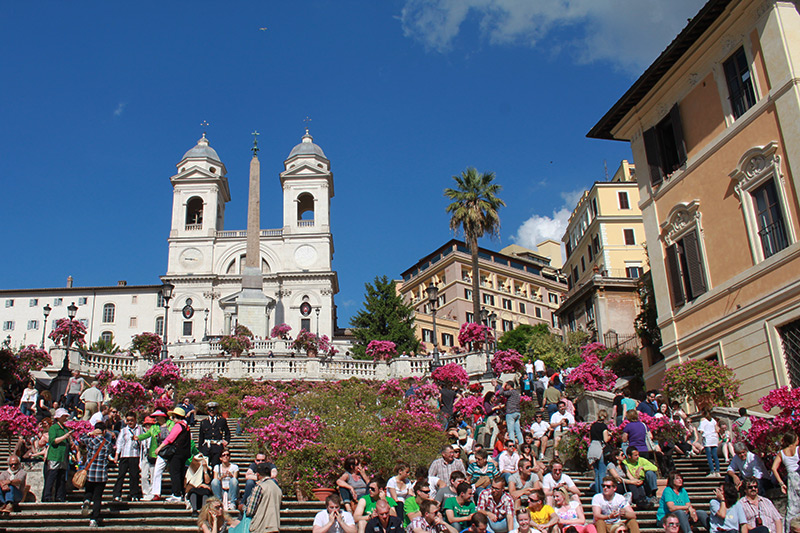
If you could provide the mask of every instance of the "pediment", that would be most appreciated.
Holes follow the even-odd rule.
[[[311,176],[318,177],[327,177],[330,175],[330,171],[326,169],[322,169],[311,164],[305,163],[301,163],[295,167],[281,173],[281,177],[307,177]]]

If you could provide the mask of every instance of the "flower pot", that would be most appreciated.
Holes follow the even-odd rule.
[[[333,495],[337,490],[330,488],[316,488],[311,490],[317,500],[323,502],[325,501],[327,497]]]
[[[694,399],[695,406],[696,406],[698,411],[702,411],[704,409],[711,409],[716,405],[715,399],[713,394],[698,394]]]
[[[317,357],[318,353],[319,352],[315,349],[310,349],[310,348],[306,350],[306,353],[308,357]]]

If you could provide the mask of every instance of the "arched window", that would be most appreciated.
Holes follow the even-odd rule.
[[[198,197],[191,197],[187,203],[186,212],[186,221],[187,229],[199,229],[202,227],[203,219],[203,200]]]
[[[314,197],[309,193],[302,193],[297,199],[298,212],[297,217],[298,221],[305,220],[314,221]]]
[[[112,302],[104,305],[103,310],[102,323],[114,323],[115,319],[115,306]]]
[[[108,343],[112,342],[113,338],[113,333],[109,331],[103,331],[101,334],[101,338],[104,343]]]
[[[155,333],[163,337],[164,331],[164,318],[162,317],[157,317],[155,323]]]

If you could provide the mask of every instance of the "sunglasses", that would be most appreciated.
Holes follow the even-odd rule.
[[[616,488],[615,485],[607,484],[603,484],[602,487],[605,488]]]
[[[531,498],[530,503],[534,504],[539,503],[543,502],[542,501],[541,499],[532,499]]]

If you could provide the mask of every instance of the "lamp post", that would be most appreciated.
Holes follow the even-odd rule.
[[[206,308],[204,314],[205,314],[204,319],[204,332],[203,341],[207,341],[208,339],[208,326],[209,310],[210,309]]]
[[[315,310],[316,320],[316,335],[319,336],[319,320],[321,308],[319,307],[318,306]]]
[[[439,367],[440,365],[438,346],[438,341],[436,323],[436,316],[439,288],[431,281],[426,289],[427,294],[432,316],[433,340],[433,356],[432,371]]]
[[[69,366],[69,353],[72,342],[71,334],[73,325],[72,323],[78,311],[78,308],[73,301],[67,308],[67,313],[69,322],[67,340],[65,348],[65,354],[62,366],[54,380],[52,380],[49,388],[53,398],[60,398],[65,392],[67,387],[67,383],[70,378],[71,374]]]
[[[168,320],[169,300],[172,298],[174,287],[175,286],[169,283],[164,283],[161,290],[161,294],[164,301],[165,314],[164,315],[164,339],[161,356],[161,360],[165,360],[168,359],[168,350],[167,346],[168,342]]]
[[[46,333],[47,319],[51,311],[51,308],[48,303],[43,309],[43,313],[44,317],[43,326],[42,340],[39,348],[44,348],[45,340]]]
[[[484,345],[486,364],[486,371],[484,377],[487,378],[492,378],[493,376],[489,355],[488,336],[485,331],[484,336]],[[482,307],[480,312],[481,324],[488,328],[489,312],[485,307]]]
[[[73,301],[67,308],[68,316],[70,323],[68,329],[68,337],[65,356],[62,368],[62,371],[66,370],[69,375],[69,352],[71,345],[71,337],[72,323],[77,313],[78,308]]]

